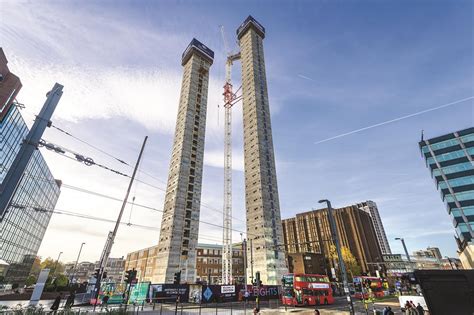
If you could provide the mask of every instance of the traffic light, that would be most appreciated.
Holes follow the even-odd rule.
[[[174,275],[174,284],[180,284],[181,276],[181,271],[177,272]]]
[[[125,276],[125,282],[129,284],[131,284],[136,278],[137,271],[134,269],[130,270],[127,270]]]
[[[102,277],[102,279],[107,279],[107,272],[104,271]]]
[[[262,284],[262,282],[260,278],[260,273],[258,270],[256,273],[255,281],[255,285],[257,286],[261,286]]]

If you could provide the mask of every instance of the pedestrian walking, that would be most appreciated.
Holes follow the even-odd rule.
[[[249,299],[250,293],[246,290],[245,289],[244,296],[245,303],[247,303]]]
[[[65,308],[69,309],[70,308],[74,305],[75,296],[75,292],[73,290],[68,297],[65,304]]]
[[[394,312],[392,310],[390,306],[388,306],[384,309],[384,313],[382,314],[387,315],[394,315]]]
[[[420,303],[418,303],[417,307],[416,305],[417,312],[418,310],[419,315],[424,315],[425,312],[423,307],[422,307]]]
[[[108,309],[108,301],[110,297],[109,298],[108,292],[105,292],[103,298],[102,296],[102,300],[101,309],[103,309],[104,305],[107,311]]]
[[[55,299],[50,309],[53,311],[51,312],[55,314],[59,308],[61,302],[62,294],[61,292]]]

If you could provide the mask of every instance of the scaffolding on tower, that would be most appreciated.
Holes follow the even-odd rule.
[[[232,90],[231,73],[233,62],[240,59],[240,52],[236,53],[231,53],[228,47],[223,26],[221,26],[221,33],[226,53],[226,72],[224,88],[224,109],[225,113],[224,132],[225,133],[224,140],[224,198],[223,221],[223,237],[222,260],[222,284],[232,284],[232,106],[236,103],[241,100],[242,96],[237,96]],[[239,88],[237,92],[241,89]]]

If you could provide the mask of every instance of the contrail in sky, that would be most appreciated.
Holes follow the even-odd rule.
[[[313,81],[315,80],[311,78],[301,74],[298,74],[297,76],[304,79],[312,81]]]
[[[393,119],[379,123],[365,127],[348,132],[341,134],[325,139],[316,142],[313,144],[319,144],[350,135],[363,131],[370,129],[388,124],[399,121],[404,119],[409,118],[440,109],[454,105],[469,100],[474,99],[474,95],[466,98],[462,99],[435,107],[421,111],[407,115]]]

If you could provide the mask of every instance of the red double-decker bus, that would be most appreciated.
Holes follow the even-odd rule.
[[[316,305],[333,304],[334,302],[333,294],[329,280],[329,279],[326,275],[310,274],[288,274],[283,276],[282,281],[282,303],[285,305]]]
[[[360,299],[366,299],[369,297],[382,297],[385,295],[384,292],[383,280],[377,277],[361,276],[355,276],[353,280],[355,291],[355,298]]]

